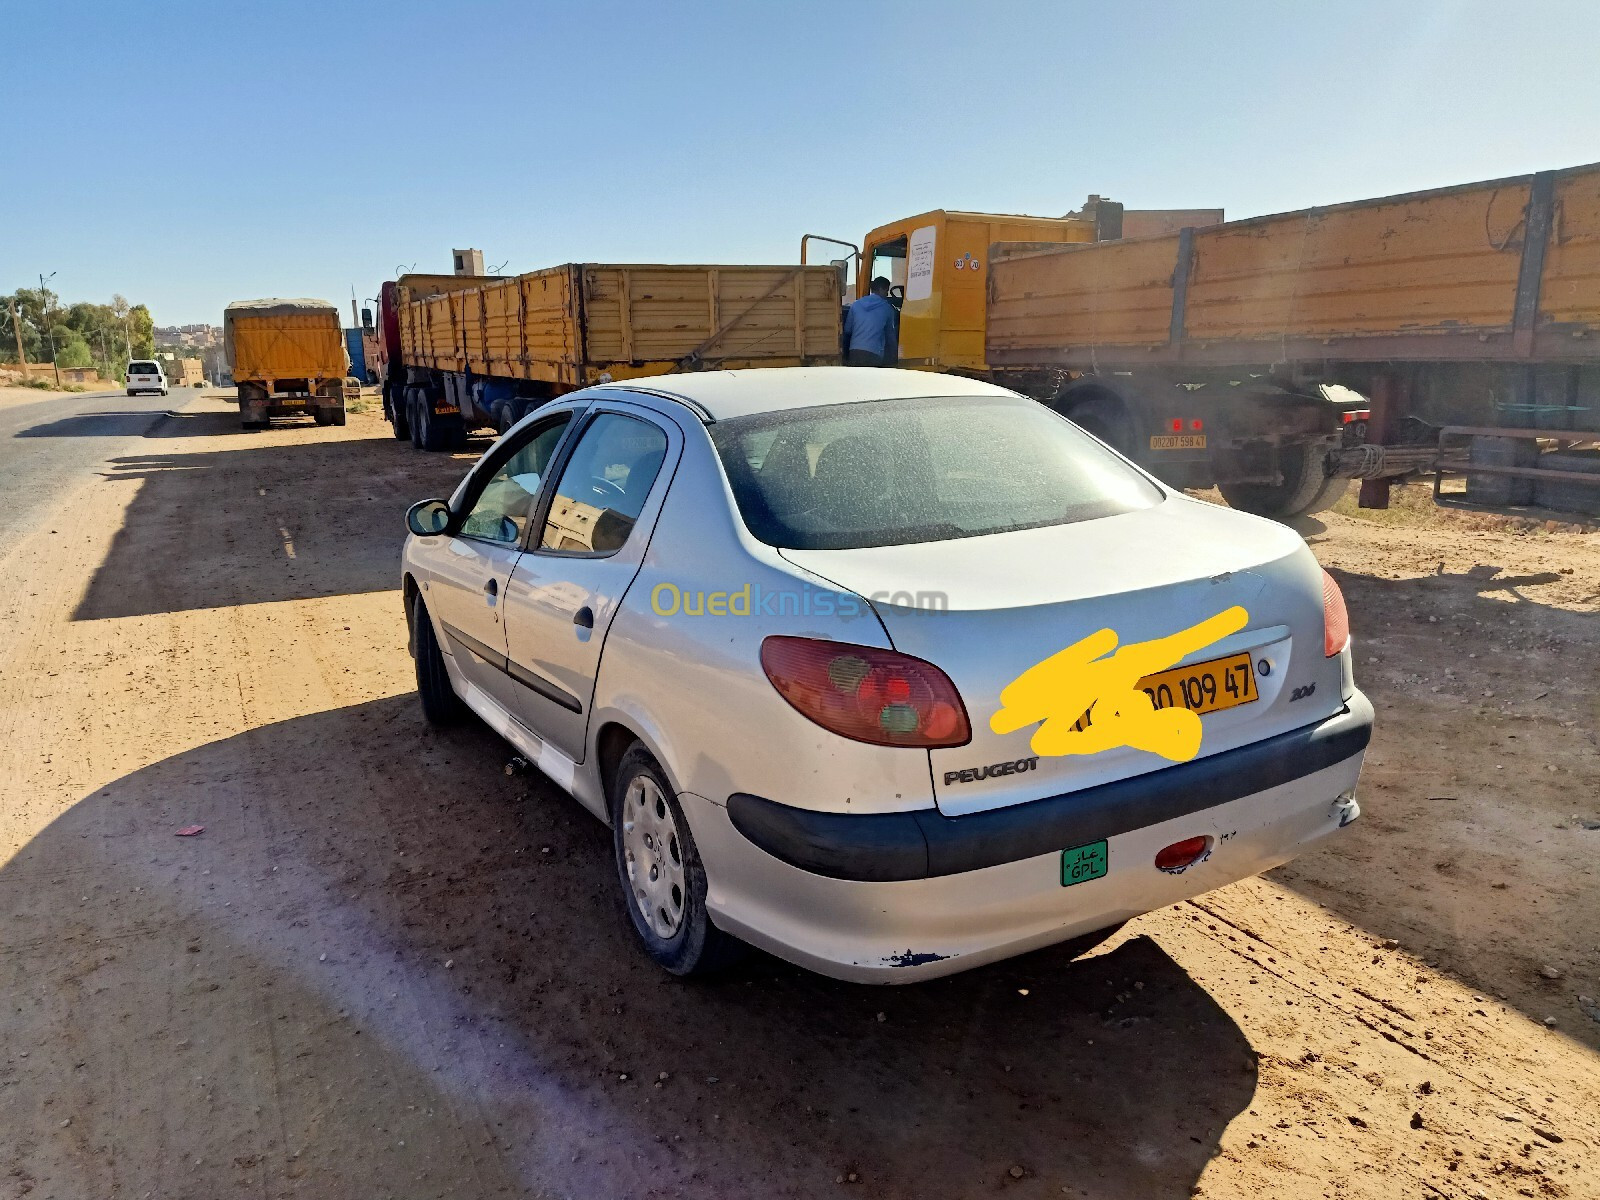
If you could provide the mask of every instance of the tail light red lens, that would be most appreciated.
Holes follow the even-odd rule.
[[[1331,576],[1324,569],[1322,573],[1325,628],[1324,652],[1327,658],[1342,653],[1350,638],[1347,608],[1341,591]]]
[[[929,662],[896,652],[846,643],[773,635],[762,642],[761,659],[764,672],[785,701],[810,720],[843,737],[871,744],[928,748],[964,745],[971,738],[970,723],[960,696],[947,674]]]
[[[1155,855],[1154,864],[1158,869],[1165,871],[1180,871],[1199,861],[1208,854],[1211,839],[1206,836],[1198,836],[1165,846]]]

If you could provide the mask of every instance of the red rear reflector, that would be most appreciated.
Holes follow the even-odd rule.
[[[970,723],[960,696],[947,674],[931,663],[897,652],[847,643],[773,635],[761,643],[762,668],[783,699],[808,719],[841,736],[871,744],[931,748],[963,745],[971,739]]]
[[[1324,647],[1325,657],[1331,657],[1343,651],[1350,639],[1347,609],[1342,593],[1333,578],[1323,569],[1323,601],[1325,625],[1325,638]]]
[[[1174,843],[1165,847],[1156,854],[1153,864],[1159,869],[1165,871],[1180,871],[1203,859],[1208,854],[1211,839],[1207,836],[1198,836]]]
[[[1364,421],[1370,419],[1370,410],[1346,410],[1343,414],[1343,422],[1347,424],[1359,420]]]
[[[1192,431],[1200,431],[1203,427],[1203,423],[1201,419],[1196,418],[1191,420],[1189,426]]]
[[[1171,428],[1173,432],[1181,432],[1183,428],[1183,422],[1181,418],[1174,418],[1171,422]]]

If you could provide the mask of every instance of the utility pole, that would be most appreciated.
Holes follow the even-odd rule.
[[[56,349],[53,337],[53,329],[50,322],[48,295],[46,291],[46,278],[41,272],[39,276],[42,308],[44,315],[44,322],[48,336],[51,353],[51,359],[57,390],[61,388],[61,382],[59,366],[56,360]],[[55,272],[51,272],[50,278],[54,277]]]
[[[27,362],[20,324],[20,316],[14,298],[9,301],[10,314],[12,321],[18,354],[19,363],[22,367],[22,372],[25,380],[29,377],[27,369]]]
[[[111,376],[111,366],[108,352],[106,346],[105,329],[101,327],[97,330],[102,350],[102,357],[107,378]]]

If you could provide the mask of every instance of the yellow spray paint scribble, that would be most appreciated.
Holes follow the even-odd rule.
[[[1199,750],[1202,730],[1200,717],[1182,706],[1156,709],[1150,697],[1136,685],[1141,678],[1176,665],[1182,658],[1246,627],[1249,618],[1245,608],[1236,605],[1167,637],[1118,647],[1118,635],[1110,628],[1101,629],[1026,670],[1001,691],[1001,707],[990,720],[992,731],[1007,734],[1036,722],[1043,722],[1030,740],[1032,751],[1042,756],[1090,754],[1126,744],[1177,761],[1189,761]],[[1074,724],[1093,707],[1092,723],[1079,730]]]

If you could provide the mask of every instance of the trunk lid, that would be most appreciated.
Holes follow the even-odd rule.
[[[1214,642],[1202,633],[1196,647],[1170,663],[1178,668],[1231,659],[1229,665],[1168,678],[1178,708],[1185,688],[1199,698],[1209,686],[1231,706],[1201,715],[1199,758],[1311,723],[1341,707],[1339,660],[1324,657],[1321,576],[1301,537],[1285,526],[1175,495],[1153,508],[1078,523],[949,541],[847,550],[783,550],[789,560],[869,599],[897,649],[945,669],[963,697],[973,729],[968,745],[929,752],[939,810],[953,817],[1062,793],[1164,768],[1181,759],[1119,743],[1091,753],[1041,753],[1031,747],[1039,717],[1003,734],[990,727],[1005,688],[1030,668],[1099,630],[1114,630],[1117,649],[1171,636],[1238,605],[1248,617]],[[1083,678],[1081,668],[1072,668],[1062,679]],[[1097,736],[1109,735],[1113,723],[1104,721]],[[1018,708],[1019,720],[1036,710]]]

